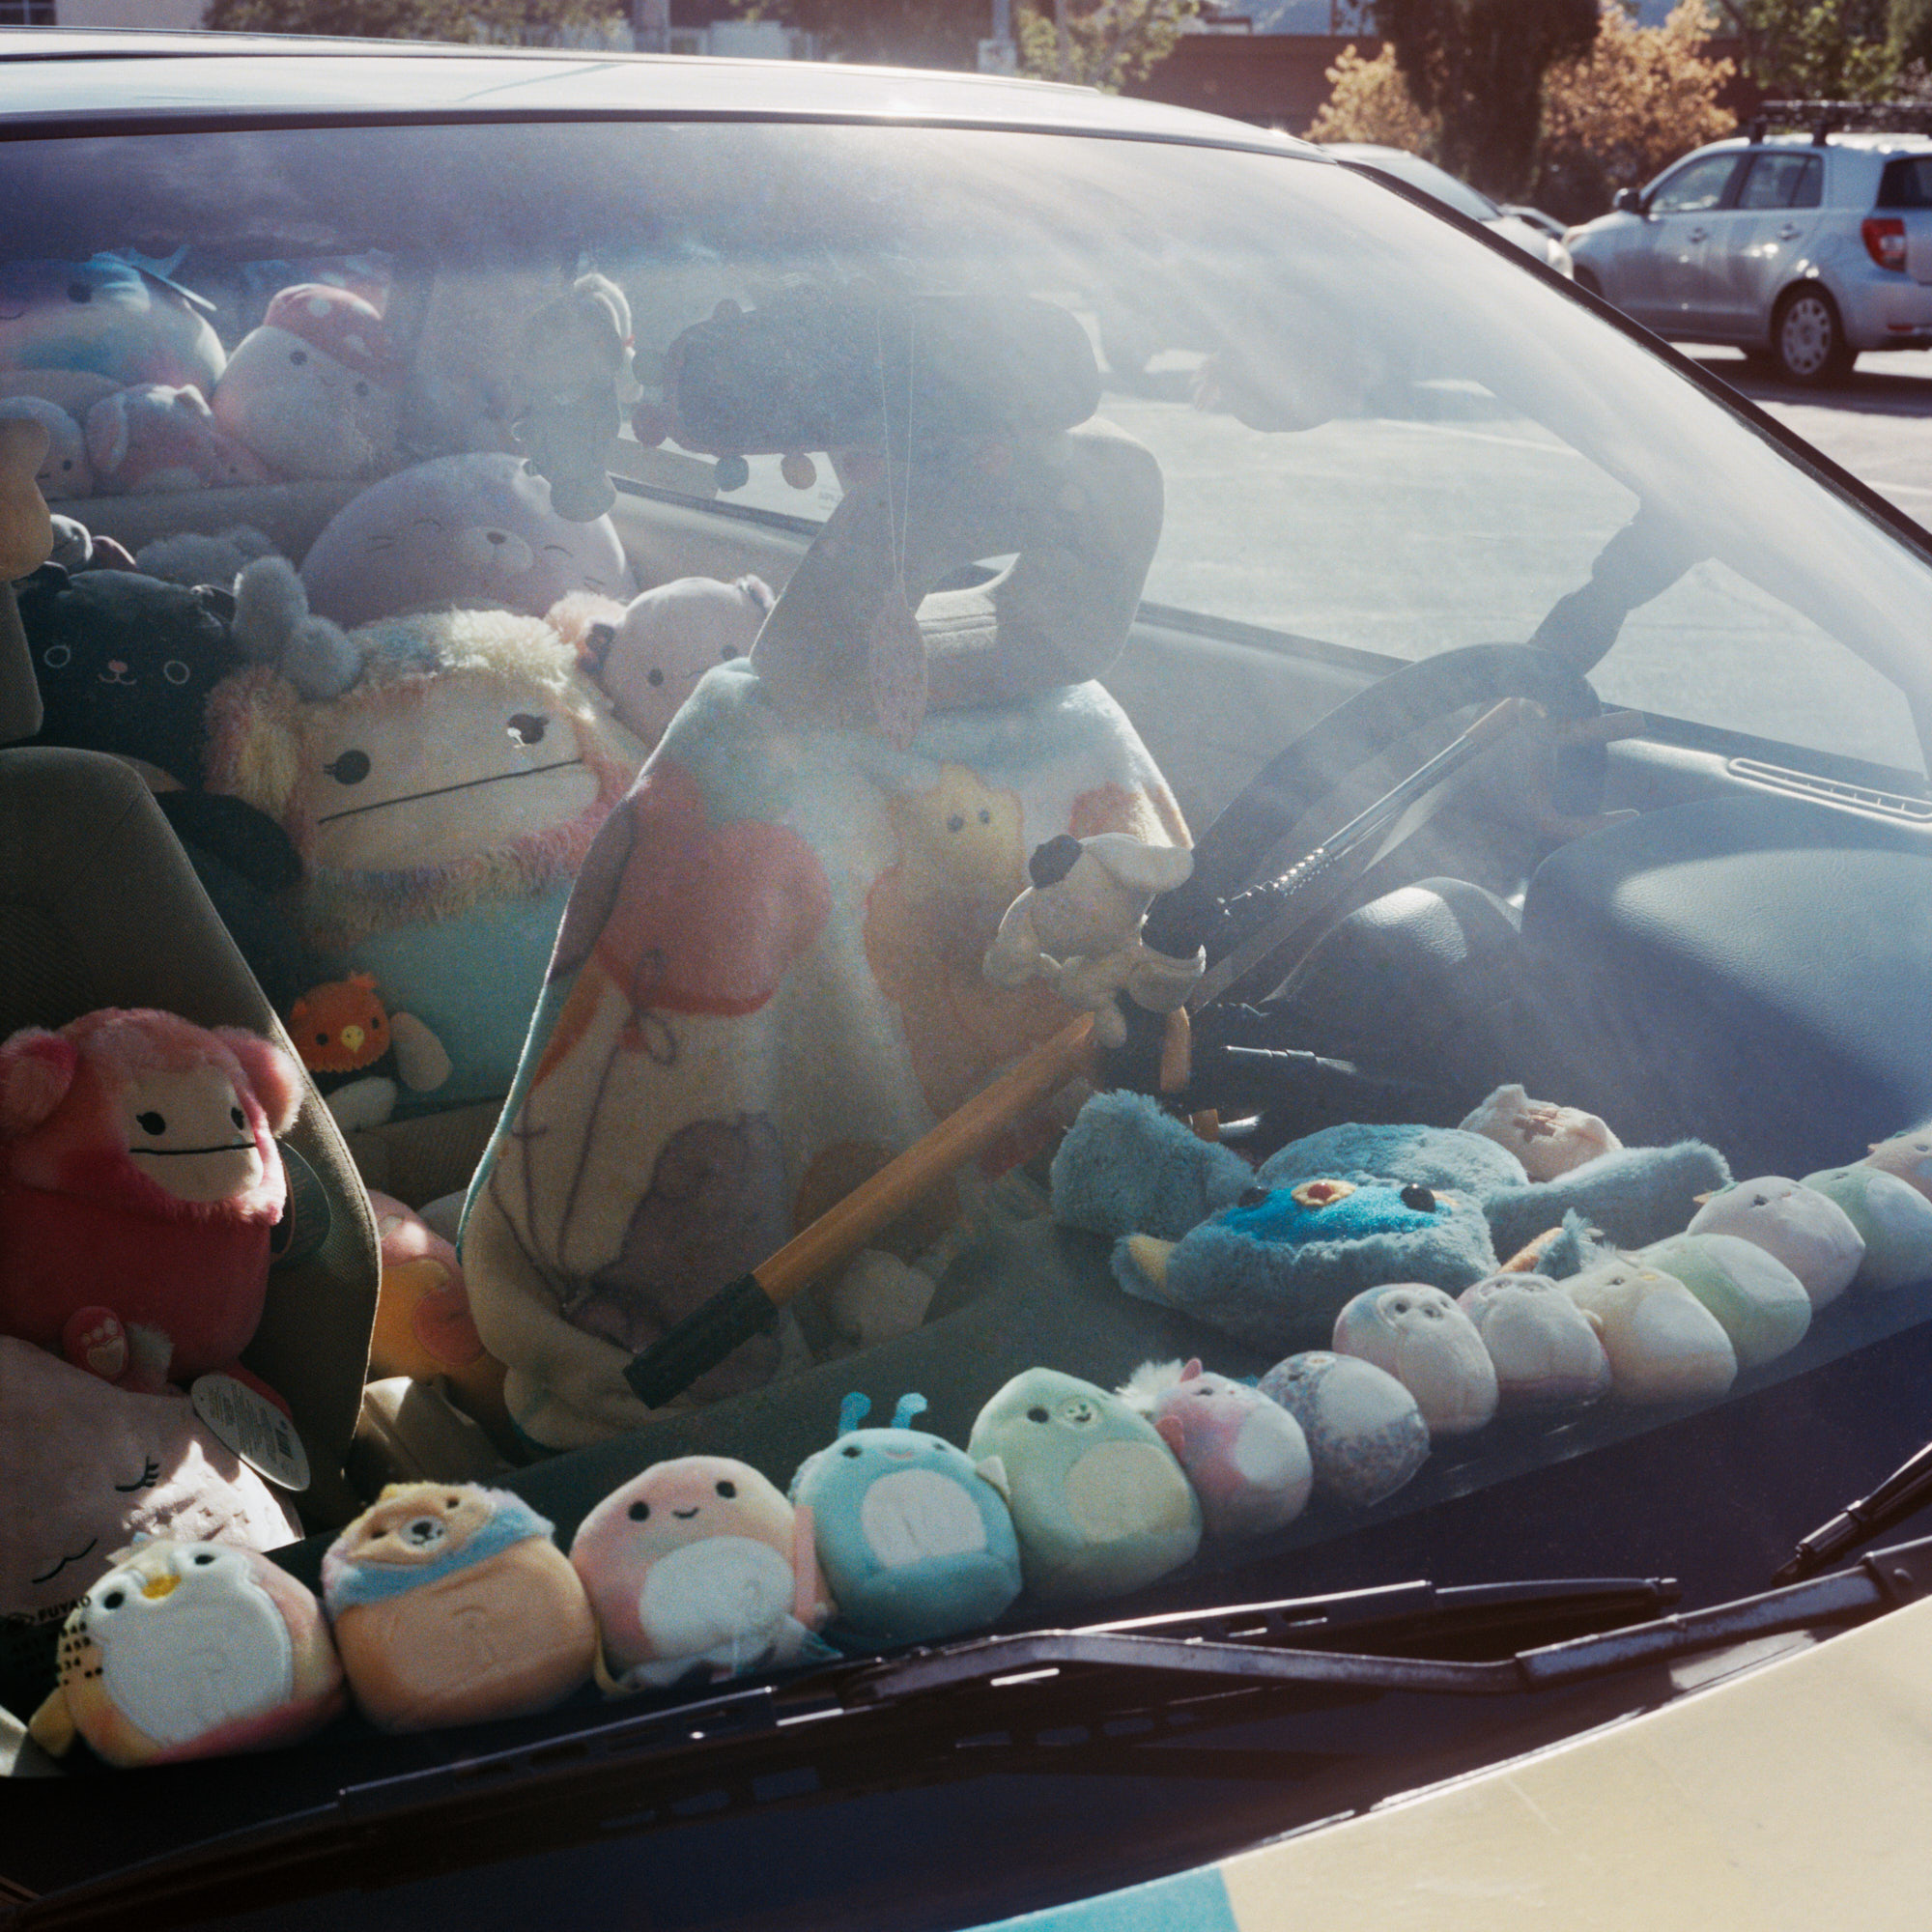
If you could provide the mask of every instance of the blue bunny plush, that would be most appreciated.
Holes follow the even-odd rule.
[[[960,1448],[910,1426],[927,1404],[916,1393],[901,1398],[890,1428],[860,1429],[870,1401],[857,1392],[841,1404],[839,1436],[800,1465],[789,1490],[793,1505],[811,1507],[818,1563],[840,1614],[836,1635],[847,1634],[870,1645],[937,1640],[990,1622],[1003,1613],[1022,1588],[1019,1548],[997,1465],[977,1464]]]

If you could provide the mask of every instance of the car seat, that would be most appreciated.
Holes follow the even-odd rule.
[[[203,1026],[237,1025],[289,1042],[148,789],[128,765],[104,753],[25,746],[42,723],[39,696],[12,586],[0,583],[0,1038],[25,1025],[55,1028],[102,1006],[158,1007]],[[365,1195],[331,1116],[312,1087],[287,1141],[319,1184],[292,1190],[293,1237],[271,1273],[264,1317],[244,1362],[288,1399],[310,1462],[313,1480],[299,1506],[313,1521],[340,1521],[360,1506],[342,1470],[358,1409],[379,1277],[376,1236]]]

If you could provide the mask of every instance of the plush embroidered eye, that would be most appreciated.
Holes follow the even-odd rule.
[[[232,1122],[238,1129],[245,1127],[246,1123],[245,1117],[242,1109],[238,1106],[230,1109],[230,1118]]]
[[[300,349],[291,351],[289,358],[292,364],[298,366],[304,365],[308,359],[307,351]]]
[[[352,749],[341,753],[323,768],[325,775],[345,785],[358,784],[370,775],[371,761],[366,753],[358,750]]]
[[[125,1594],[119,1590],[111,1592],[101,1600],[103,1608],[111,1609],[118,1608],[125,1601]]]
[[[948,830],[955,834],[963,830],[965,820],[963,814],[955,812],[949,815],[947,822]]]
[[[192,1560],[196,1567],[205,1567],[213,1563],[215,1559],[213,1553],[205,1551],[196,1552]]]
[[[1403,1205],[1417,1212],[1434,1212],[1437,1205],[1435,1196],[1430,1188],[1417,1183],[1411,1183],[1402,1189],[1400,1198]]]
[[[153,1136],[157,1136],[165,1133],[167,1125],[165,1117],[159,1112],[151,1110],[137,1114],[136,1122],[143,1132]]]
[[[71,663],[72,654],[70,646],[57,644],[48,648],[43,655],[43,663],[49,668],[55,669],[64,668]]]
[[[856,1445],[848,1445],[841,1452],[844,1457],[850,1459],[859,1459],[863,1451]]]
[[[1050,1419],[1048,1410],[1042,1406],[1035,1406],[1027,1411],[1028,1419],[1038,1424],[1044,1424]]]
[[[188,681],[191,674],[188,667],[177,659],[164,662],[162,668],[164,678],[171,684],[178,686],[184,685]]]
[[[536,714],[513,714],[509,720],[509,733],[526,746],[534,746],[543,740],[549,721],[547,717]]]
[[[665,672],[660,668],[654,668],[647,673],[646,680],[647,684],[654,688],[662,687],[665,682]]]
[[[629,1506],[627,1514],[631,1520],[641,1522],[648,1520],[651,1511],[647,1502],[638,1501]]]
[[[728,1480],[721,1480],[716,1485],[716,1492],[724,1499],[734,1499],[737,1493],[736,1485]]]
[[[1244,1189],[1238,1198],[1236,1205],[1241,1208],[1250,1208],[1262,1205],[1268,1199],[1269,1189],[1256,1184]]]
[[[364,381],[357,381],[354,386],[354,393],[359,397],[366,397],[370,392],[368,384]]]

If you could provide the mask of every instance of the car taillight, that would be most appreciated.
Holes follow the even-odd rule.
[[[1907,241],[1904,221],[1900,217],[1866,217],[1861,224],[1862,239],[1872,260],[1882,269],[1903,272],[1907,265]]]

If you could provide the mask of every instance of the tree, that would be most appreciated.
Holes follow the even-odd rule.
[[[990,9],[980,0],[962,6],[958,0],[740,0],[739,13],[774,15],[815,36],[821,57],[842,61],[970,71],[977,66],[979,39],[989,30]]]
[[[1702,49],[1714,24],[1701,0],[1683,0],[1661,28],[1638,27],[1631,0],[1605,6],[1594,46],[1585,58],[1555,64],[1545,77],[1540,135],[1532,199],[1564,219],[1582,220],[1606,207],[1618,187],[1640,185],[1684,152],[1733,131],[1736,118],[1719,105],[1718,95],[1735,71],[1730,60],[1708,58]]]
[[[1773,99],[1881,99],[1893,91],[1900,63],[1894,40],[1894,10],[1889,0],[1715,0],[1724,23],[1741,41],[1743,70]]]
[[[1378,0],[1377,18],[1416,104],[1436,121],[1436,159],[1451,171],[1500,197],[1514,197],[1528,181],[1537,138],[1544,73],[1556,62],[1587,55],[1598,32],[1598,0]]]
[[[1319,142],[1345,141],[1379,143],[1433,156],[1437,127],[1417,105],[1397,64],[1393,47],[1386,44],[1374,60],[1364,59],[1351,44],[1325,72],[1331,93],[1308,129],[1308,139]]]
[[[1020,9],[1015,17],[1020,71],[1037,77],[1060,78],[1116,93],[1124,81],[1143,79],[1155,64],[1168,55],[1187,24],[1199,14],[1202,0],[1100,0],[1075,14],[1069,7],[1065,70],[1055,14],[1030,7]]]
[[[204,24],[217,30],[516,43],[602,19],[611,9],[597,0],[210,0]]]

